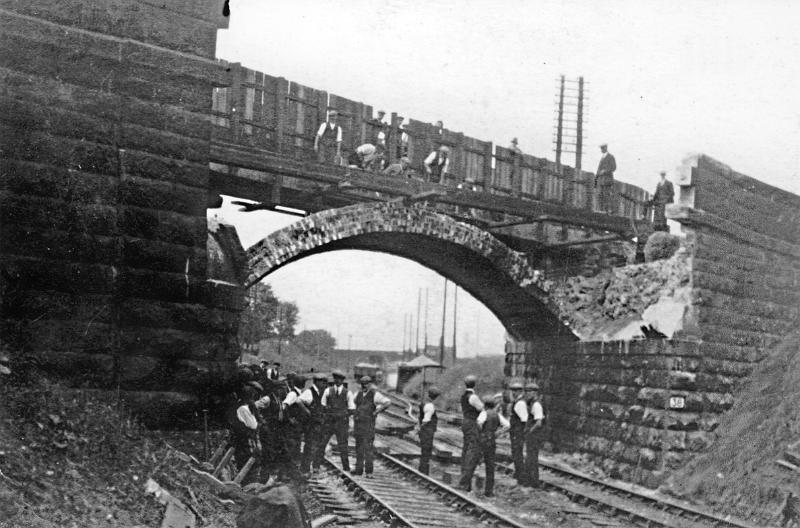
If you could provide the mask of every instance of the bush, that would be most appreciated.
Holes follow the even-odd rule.
[[[650,235],[645,245],[644,252],[646,262],[651,262],[657,260],[667,259],[673,256],[680,246],[680,241],[679,237],[663,232],[658,231]]]

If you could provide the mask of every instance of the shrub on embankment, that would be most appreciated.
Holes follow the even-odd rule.
[[[703,455],[698,456],[672,477],[665,486],[665,491],[687,498],[704,502],[721,511],[750,519],[763,526],[776,524],[775,516],[783,506],[787,493],[800,494],[800,481],[797,473],[783,468],[774,462],[782,457],[789,444],[800,441],[800,331],[783,339],[756,368],[745,384],[737,391],[733,408],[723,416],[716,431],[716,439]]]
[[[454,367],[445,369],[438,373],[438,369],[428,369],[425,380],[430,384],[434,384],[443,392],[439,398],[440,408],[453,411],[460,411],[460,399],[464,389],[463,379],[470,374],[477,376],[476,393],[480,396],[487,394],[494,394],[502,390],[504,379],[503,369],[505,362],[503,355],[459,359]],[[404,388],[403,393],[412,398],[418,399],[421,392],[421,387],[423,379],[422,374],[413,376]]]

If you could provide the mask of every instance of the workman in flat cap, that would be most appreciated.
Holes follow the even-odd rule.
[[[594,185],[596,189],[599,187],[598,203],[600,211],[610,214],[613,214],[613,196],[614,174],[617,168],[614,156],[609,152],[607,143],[601,143],[599,147],[601,151],[601,156],[596,173],[595,178]]]
[[[321,403],[326,416],[326,426],[321,448],[323,453],[332,436],[336,435],[337,446],[340,453],[341,464],[344,471],[350,471],[348,452],[349,422],[349,415],[355,412],[356,408],[354,396],[348,389],[344,382],[346,377],[345,373],[337,369],[332,372],[334,383],[323,391]]]
[[[356,446],[356,462],[353,474],[358,475],[365,474],[366,478],[372,478],[374,449],[375,425],[377,415],[389,406],[391,402],[387,397],[378,392],[372,383],[372,379],[368,376],[363,376],[360,380],[361,390],[355,397],[354,432]]]
[[[311,401],[306,406],[310,414],[305,421],[303,435],[304,441],[301,466],[301,472],[316,472],[321,465],[322,453],[320,446],[323,440],[325,417],[322,401],[322,395],[328,383],[327,375],[323,373],[315,373],[312,377],[312,385],[304,391],[301,397],[303,401]]]
[[[512,392],[512,406],[510,416],[510,434],[512,462],[513,460],[515,471],[514,476],[519,485],[525,485],[528,481],[524,461],[525,431],[529,417],[528,404],[525,398],[524,387],[523,382],[513,380],[509,386]]]
[[[478,443],[479,428],[477,423],[477,419],[484,406],[480,398],[475,392],[475,386],[478,379],[473,375],[469,375],[464,378],[465,390],[461,397],[463,445],[462,446],[461,477],[459,481],[459,487],[466,491],[471,491],[472,472],[468,471],[470,467],[474,468],[477,464],[480,456],[480,449]]]
[[[530,382],[525,385],[526,397],[529,403],[529,414],[528,423],[525,431],[526,445],[525,468],[527,482],[521,485],[537,488],[540,487],[538,461],[539,451],[544,441],[544,426],[545,416],[544,409],[540,400],[540,388],[538,384],[534,382]]]
[[[665,211],[666,205],[674,202],[674,188],[672,182],[666,178],[666,171],[660,171],[660,180],[657,185],[656,190],[651,201],[654,207],[653,230],[657,231],[662,231],[669,232]]]
[[[442,392],[435,386],[432,386],[427,389],[427,393],[419,405],[418,426],[418,432],[420,443],[421,453],[419,467],[419,471],[424,474],[428,475],[430,470],[430,461],[432,454],[434,437],[438,424],[438,417],[435,402]],[[409,408],[409,416],[412,412]]]

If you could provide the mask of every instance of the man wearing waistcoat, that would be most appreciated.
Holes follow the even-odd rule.
[[[343,471],[350,471],[348,452],[349,422],[349,415],[353,413],[356,408],[353,396],[344,385],[345,374],[339,370],[333,370],[334,385],[325,389],[321,401],[326,417],[326,430],[320,448],[323,453],[332,436],[336,436],[337,444]]]
[[[303,394],[304,400],[310,399],[311,403],[307,405],[310,414],[308,418],[305,422],[305,427],[303,435],[304,439],[302,458],[301,470],[305,472],[318,470],[321,464],[322,455],[320,451],[320,446],[323,435],[323,427],[325,420],[324,411],[322,405],[322,391],[327,387],[327,376],[317,372],[313,377],[313,383],[311,387],[305,390]]]
[[[363,376],[360,380],[362,390],[355,396],[354,432],[356,447],[356,461],[354,475],[365,473],[366,478],[372,478],[374,449],[375,423],[378,414],[390,405],[390,400],[378,392],[372,385],[372,379],[368,376]]]
[[[434,437],[438,424],[438,418],[434,402],[440,396],[441,392],[437,387],[432,386],[428,388],[426,400],[420,403],[418,420],[419,436],[421,452],[419,467],[419,471],[424,474],[428,475],[430,468],[430,461],[432,454]]]
[[[594,184],[595,188],[599,188],[598,204],[601,212],[605,212],[611,214],[613,213],[613,206],[612,199],[613,195],[614,173],[617,167],[614,156],[608,152],[606,143],[600,144],[601,158],[597,170]]]
[[[461,470],[461,477],[459,481],[459,488],[470,492],[472,481],[472,474],[479,460],[480,452],[478,441],[479,428],[476,419],[484,408],[480,398],[475,394],[475,387],[477,379],[474,375],[465,376],[465,391],[461,396],[462,419],[462,432],[463,436]]]
[[[525,465],[526,475],[528,482],[522,485],[536,488],[540,487],[538,460],[539,451],[544,440],[544,422],[545,416],[543,407],[539,399],[539,386],[535,382],[531,382],[524,386],[530,403],[528,424],[525,431],[526,439],[526,452]]]
[[[658,184],[652,200],[654,207],[654,214],[653,227],[655,231],[662,231],[669,232],[665,211],[666,204],[674,203],[674,190],[672,182],[666,179],[666,171],[660,171],[660,180]]]
[[[337,123],[338,112],[335,110],[330,110],[328,114],[328,120],[320,126],[315,137],[314,149],[317,153],[319,162],[337,164],[341,161],[341,146],[343,134],[342,129]]]
[[[449,147],[442,145],[436,150],[432,151],[424,161],[424,166],[430,182],[445,184],[448,172],[450,151]]]
[[[286,448],[288,470],[292,478],[299,477],[301,462],[301,445],[305,424],[311,414],[308,408],[313,402],[309,399],[310,395],[304,392],[306,378],[299,375],[290,377],[290,389],[282,403],[284,421],[282,425],[283,440]]]
[[[496,438],[510,428],[509,421],[496,411],[496,401],[494,396],[488,396],[483,399],[484,409],[479,415],[476,420],[479,428],[479,444],[485,467],[485,478],[484,495],[487,497],[493,497],[493,491],[495,472]],[[473,466],[470,471],[474,472],[475,466]],[[470,473],[470,481],[472,476]]]
[[[525,470],[524,459],[525,431],[528,419],[528,405],[524,397],[523,384],[519,381],[515,381],[510,384],[513,401],[510,416],[510,427],[511,453],[515,471],[514,475],[519,485],[526,485],[528,481],[527,474]]]

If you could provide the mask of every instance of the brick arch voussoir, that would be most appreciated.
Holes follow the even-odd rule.
[[[489,233],[471,225],[456,221],[450,217],[428,209],[422,205],[407,206],[397,203],[381,203],[357,204],[337,209],[324,210],[301,219],[294,223],[271,234],[249,248],[247,252],[249,271],[246,283],[248,287],[285,263],[305,253],[316,250],[329,243],[349,237],[381,232],[393,232],[417,234],[436,238],[465,247],[491,262],[494,268],[508,275],[515,283],[529,291],[537,290],[545,297],[544,278],[540,271],[533,268],[523,254],[511,249]]]

